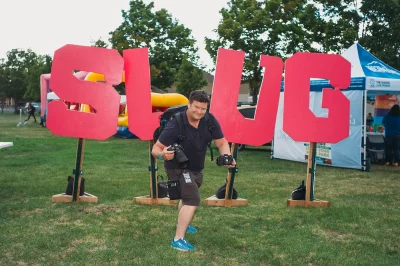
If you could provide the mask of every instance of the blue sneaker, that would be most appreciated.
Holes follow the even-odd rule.
[[[197,233],[197,229],[191,225],[189,223],[188,229],[187,227],[186,233],[194,233],[192,234]]]
[[[170,246],[181,251],[194,251],[197,249],[189,243],[186,239],[182,238],[181,238],[176,241],[175,242],[173,238]]]

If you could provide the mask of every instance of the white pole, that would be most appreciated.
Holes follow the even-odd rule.
[[[17,123],[17,127],[20,127],[22,124],[22,109],[20,109],[20,120],[18,124]]]
[[[364,107],[363,118],[364,122],[363,133],[363,144],[364,160],[364,164],[366,163],[366,136],[367,138],[366,129],[367,111],[367,90],[365,90],[363,94],[364,94]],[[366,170],[366,166],[365,165],[362,166],[364,172]]]

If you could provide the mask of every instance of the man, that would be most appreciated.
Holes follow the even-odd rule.
[[[368,132],[370,128],[373,127],[374,119],[371,113],[368,113],[366,120],[367,130]]]
[[[28,105],[27,109],[28,113],[28,117],[25,121],[25,122],[29,121],[30,117],[33,116],[35,124],[36,122],[35,112],[36,108],[32,105],[33,104],[29,102]]]
[[[230,155],[229,143],[225,139],[218,121],[210,114],[210,119],[214,119],[214,129],[210,132],[207,127],[204,117],[207,111],[210,100],[207,94],[204,91],[198,90],[190,94],[188,106],[186,110],[179,114],[182,116],[185,139],[181,143],[184,149],[184,153],[189,160],[188,165],[185,169],[180,169],[177,162],[174,158],[175,151],[168,150],[172,145],[178,141],[179,130],[176,119],[171,120],[165,127],[158,140],[153,146],[152,153],[154,157],[164,161],[164,166],[169,180],[179,180],[179,184],[181,192],[181,199],[178,206],[178,221],[175,236],[171,243],[171,247],[184,251],[193,251],[197,249],[185,239],[185,232],[196,233],[197,231],[190,223],[198,206],[200,205],[200,197],[199,188],[203,180],[203,170],[208,141],[213,140],[221,155],[227,154]],[[233,159],[232,164],[225,167],[231,168],[235,167],[236,163]]]

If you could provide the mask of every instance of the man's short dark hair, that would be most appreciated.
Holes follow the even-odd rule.
[[[200,90],[195,90],[190,93],[189,101],[191,105],[194,102],[192,101],[197,101],[203,103],[209,103],[210,101],[209,95],[204,91]]]

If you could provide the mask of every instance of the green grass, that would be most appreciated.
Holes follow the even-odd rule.
[[[77,139],[54,136],[48,129],[35,124],[20,128],[15,127],[20,117],[15,115],[0,115],[0,142],[13,142],[15,146],[0,150],[0,265],[399,265],[400,259],[400,185],[399,168],[372,165],[372,172],[317,166],[316,197],[331,202],[331,208],[290,208],[285,205],[292,190],[297,187],[306,176],[306,164],[269,159],[270,153],[267,147],[251,147],[239,153],[239,171],[236,177],[235,187],[241,197],[249,200],[249,207],[221,208],[204,206],[204,199],[214,194],[217,188],[223,184],[228,170],[217,166],[207,158],[203,185],[201,189],[202,203],[195,216],[193,223],[200,231],[195,235],[187,235],[188,240],[197,247],[198,252],[184,253],[171,249],[169,245],[174,233],[177,214],[175,207],[138,205],[132,201],[134,197],[149,194],[148,145],[146,141],[121,139],[113,137],[105,141],[86,140],[83,166],[86,191],[97,196],[99,200],[98,204],[82,203],[52,203],[51,196],[65,192],[67,180],[75,165]]]

